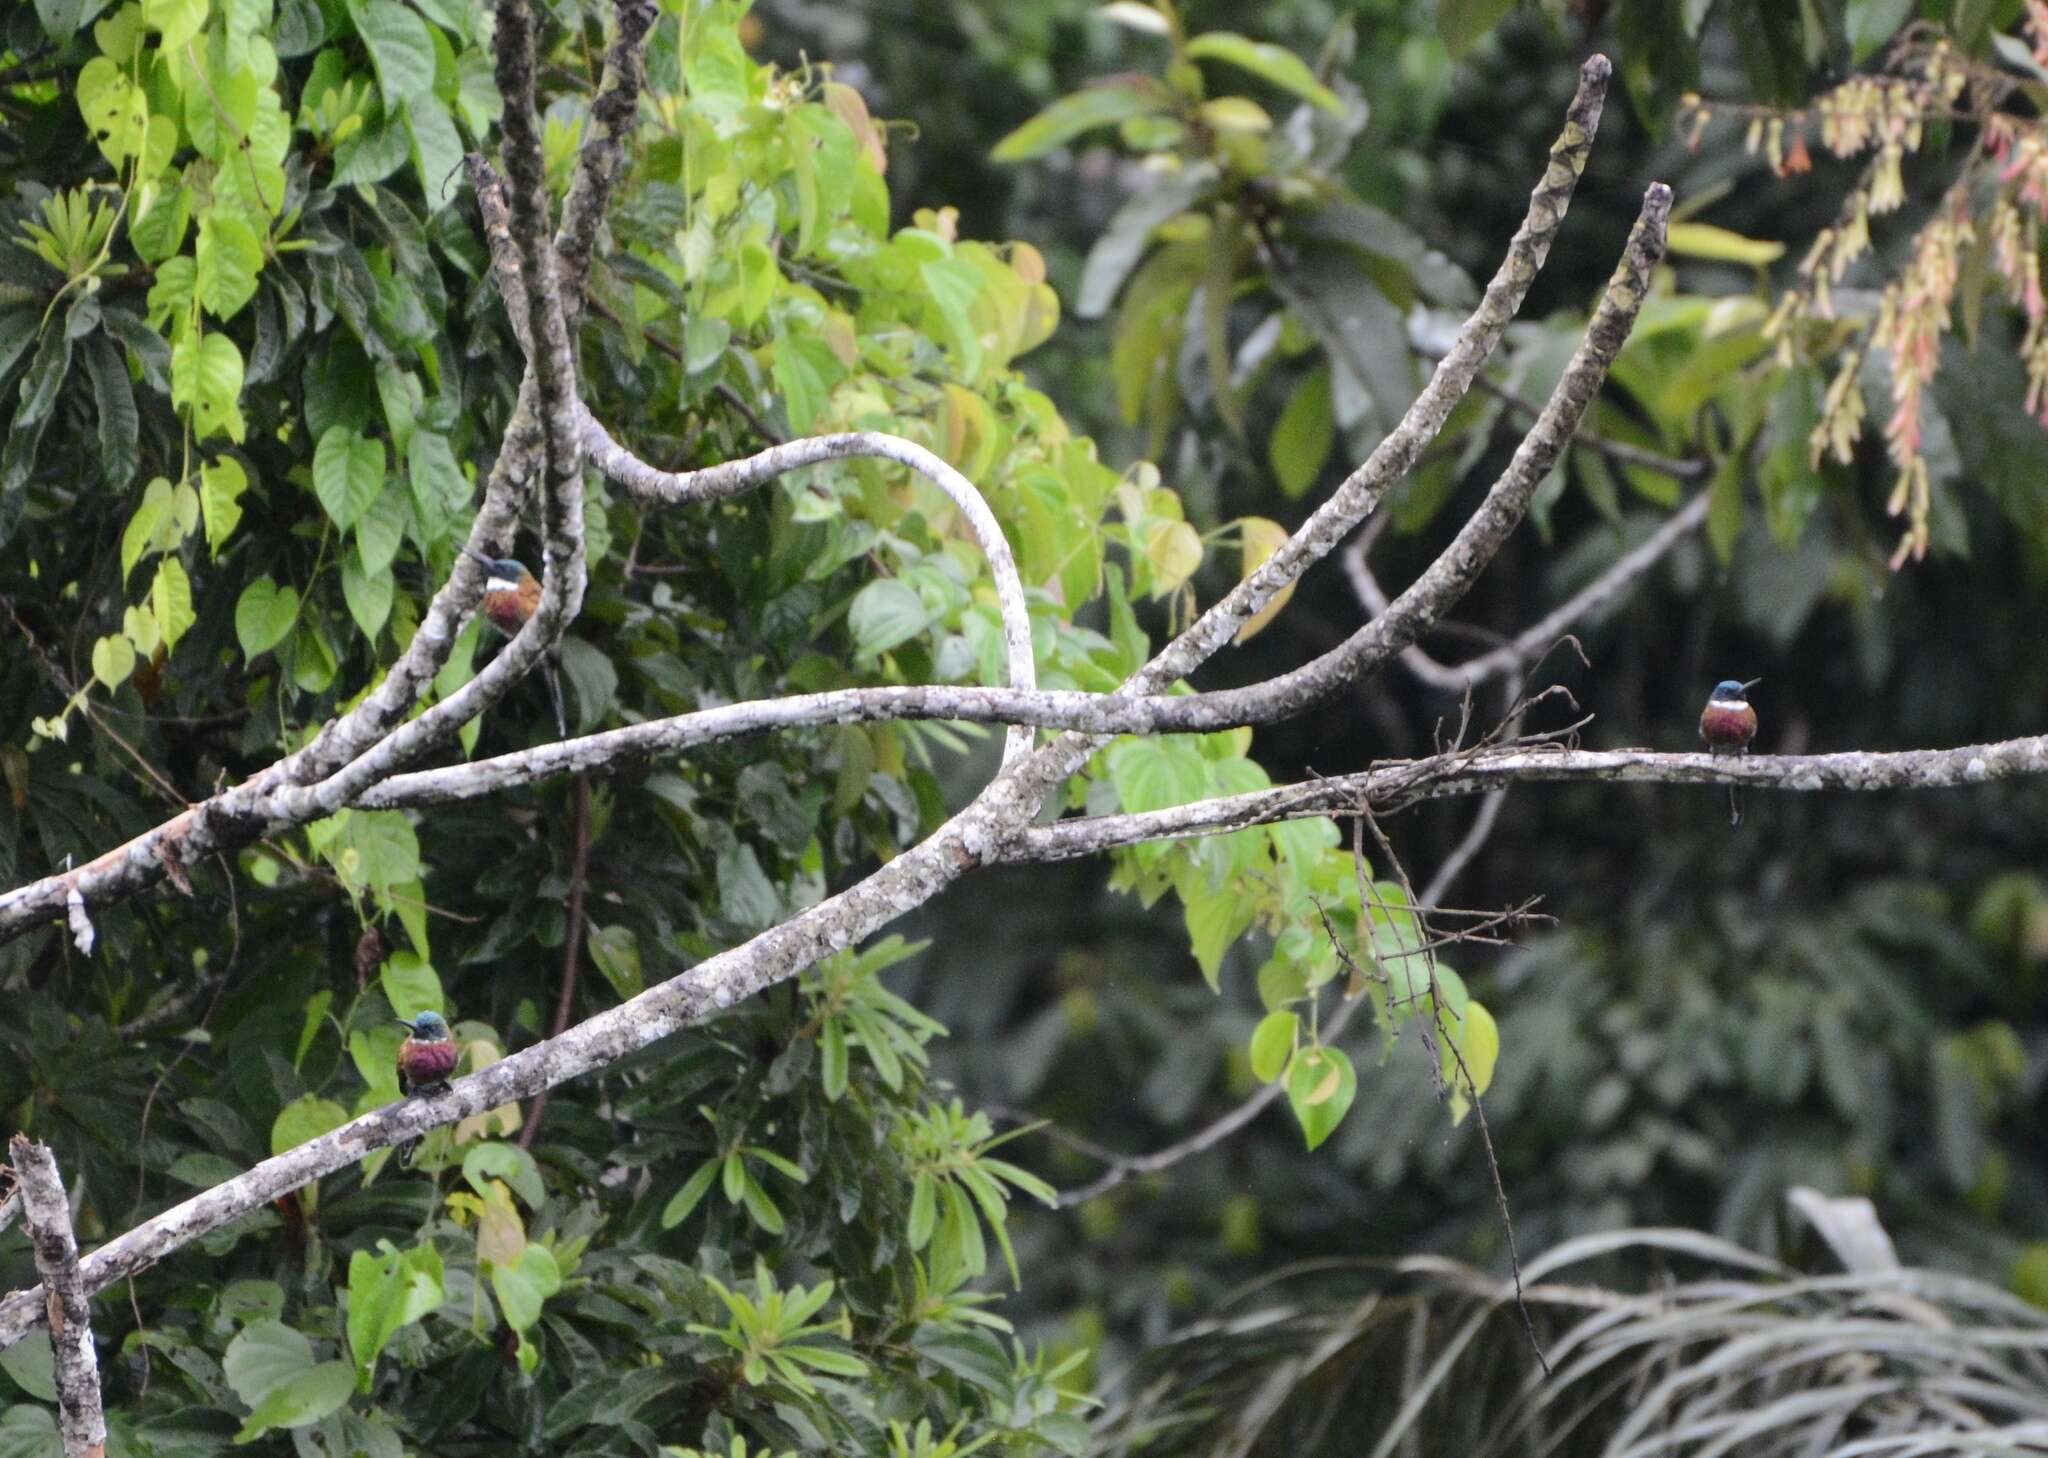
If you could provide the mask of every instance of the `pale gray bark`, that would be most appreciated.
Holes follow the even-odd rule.
[[[90,1324],[90,1308],[80,1269],[69,1204],[54,1157],[48,1147],[17,1133],[11,1140],[10,1151],[34,1258],[46,1297],[45,1317],[54,1358],[53,1370],[66,1458],[103,1458],[106,1441],[96,1350]]]

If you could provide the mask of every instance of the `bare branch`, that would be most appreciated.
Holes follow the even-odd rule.
[[[613,38],[607,52],[597,96],[592,103],[574,177],[564,200],[562,223],[555,240],[558,274],[567,331],[573,336],[584,308],[589,261],[618,176],[624,165],[624,145],[635,124],[645,76],[644,42],[658,14],[653,0],[615,0]]]
[[[106,1438],[96,1351],[90,1325],[90,1308],[82,1281],[69,1204],[54,1157],[47,1146],[16,1133],[10,1147],[38,1273],[48,1294],[46,1311],[66,1458],[104,1458]]]
[[[723,499],[747,491],[797,469],[847,458],[883,458],[905,466],[938,486],[962,514],[988,561],[1003,624],[1010,687],[1029,690],[1037,686],[1028,607],[1013,553],[982,493],[960,472],[931,451],[913,441],[880,432],[852,432],[807,438],[771,447],[751,457],[690,472],[666,473],[646,464],[616,442],[597,420],[585,413],[582,427],[585,447],[593,464],[646,505],[669,505]],[[1029,730],[1013,730],[1006,745],[1005,764],[1013,763],[1032,747]]]
[[[1805,792],[1943,789],[2048,774],[2048,735],[1950,749],[1781,756],[1718,757],[1707,753],[1665,753],[1641,749],[1602,751],[1516,748],[1474,755],[1449,754],[1421,760],[1384,762],[1365,772],[1204,801],[1160,811],[1070,819],[1030,829],[1000,856],[1006,864],[1063,860],[1146,841],[1221,833],[1276,821],[1355,813],[1364,804],[1384,813],[1427,799],[1487,792],[1520,782],[1589,782],[1727,785]]]
[[[1445,665],[1412,645],[1401,653],[1402,664],[1429,686],[1452,694],[1531,664],[1581,621],[1602,612],[1627,593],[1677,544],[1705,522],[1710,494],[1701,490],[1648,537],[1536,623],[1493,650],[1456,665]],[[1383,613],[1388,601],[1366,561],[1371,542],[1363,537],[1345,557],[1352,588],[1368,612]]]

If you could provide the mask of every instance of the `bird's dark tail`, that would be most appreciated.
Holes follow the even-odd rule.
[[[1739,787],[1731,784],[1728,791],[1730,818],[1731,827],[1739,827],[1742,822],[1742,814]]]
[[[553,661],[543,659],[542,670],[558,730],[559,739],[567,739],[566,720],[558,670]]]

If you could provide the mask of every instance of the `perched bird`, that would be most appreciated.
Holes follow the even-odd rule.
[[[489,575],[483,600],[484,615],[500,633],[509,638],[517,634],[537,609],[542,591],[540,581],[516,559],[488,557],[461,543],[460,550],[485,567]],[[561,737],[566,738],[566,723],[556,663],[551,656],[543,659],[542,670]]]
[[[409,1032],[398,1048],[396,1063],[402,1092],[409,1097],[446,1084],[458,1061],[459,1049],[444,1018],[438,1013],[426,1011],[411,1020],[397,1019]]]
[[[1745,682],[1729,680],[1717,683],[1700,719],[1700,734],[1713,754],[1745,754],[1757,730],[1757,715],[1745,696],[1761,679]],[[1739,788],[1731,784],[1729,791],[1731,825],[1739,826],[1741,822]]]

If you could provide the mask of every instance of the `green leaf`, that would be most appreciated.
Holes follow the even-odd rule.
[[[1113,746],[1109,759],[1110,776],[1121,808],[1129,812],[1154,811],[1192,802],[1209,794],[1208,766],[1198,751],[1181,741],[1150,738],[1127,738]]]
[[[1342,115],[1345,108],[1335,93],[1318,81],[1310,67],[1290,50],[1229,32],[1210,32],[1193,37],[1186,46],[1186,55],[1196,59],[1216,59],[1247,71],[1332,114]]]
[[[296,588],[288,585],[281,588],[267,573],[248,585],[238,599],[235,615],[236,632],[246,659],[252,659],[277,645],[290,633],[297,620],[299,600]]]
[[[1437,29],[1453,60],[1459,59],[1487,34],[1514,8],[1515,0],[1438,0]]]
[[[499,1178],[531,1208],[538,1209],[548,1196],[536,1162],[531,1154],[515,1144],[490,1141],[473,1145],[464,1156],[462,1171],[464,1179],[479,1195],[488,1196],[488,1181]]]
[[[11,431],[19,431],[28,426],[42,424],[50,415],[70,366],[73,338],[67,327],[51,327],[46,330],[21,387],[21,403],[16,411]]]
[[[592,927],[587,943],[593,960],[622,1001],[638,995],[644,986],[641,953],[636,935],[631,928],[621,925]]]
[[[462,168],[464,145],[448,109],[431,92],[414,96],[405,103],[404,118],[412,143],[412,158],[431,212],[453,202],[463,185]]]
[[[860,1378],[867,1375],[868,1367],[861,1359],[848,1352],[806,1344],[794,1344],[777,1349],[787,1358],[815,1370],[849,1378]]]
[[[601,722],[614,706],[618,685],[618,670],[610,655],[581,637],[567,636],[560,645],[560,671],[574,701],[576,715],[570,721],[572,728],[588,729]]]
[[[165,188],[140,216],[130,221],[129,239],[143,262],[162,265],[179,251],[190,222],[192,194],[190,189],[180,183]]]
[[[344,1406],[354,1388],[355,1374],[349,1362],[332,1360],[320,1363],[274,1390],[256,1407],[234,1439],[237,1444],[249,1443],[272,1429],[308,1427]]]
[[[701,315],[693,315],[686,326],[684,336],[684,369],[688,374],[700,374],[717,364],[724,354],[732,337],[732,326],[727,320]]]
[[[1145,190],[1134,195],[1120,207],[1091,248],[1084,266],[1075,307],[1079,318],[1097,318],[1105,314],[1146,251],[1157,227],[1193,207],[1219,183],[1219,172],[1207,162],[1191,165],[1178,174],[1153,180]]]
[[[954,355],[962,373],[970,378],[979,375],[983,355],[980,334],[975,322],[975,307],[981,296],[983,277],[972,265],[956,258],[923,260],[918,266],[920,276],[942,324],[946,343]]]
[[[241,1401],[253,1406],[288,1382],[312,1368],[314,1361],[310,1340],[300,1332],[273,1318],[262,1318],[249,1322],[229,1345],[221,1364],[227,1382]]]
[[[221,547],[239,522],[243,511],[238,502],[249,484],[244,469],[236,457],[224,455],[202,467],[200,497],[206,536],[211,554],[217,558]]]
[[[132,387],[120,349],[102,333],[87,340],[84,358],[91,381],[98,424],[99,467],[104,484],[116,492],[126,491],[139,467],[139,416]]]
[[[1256,902],[1239,894],[1235,885],[1227,883],[1215,889],[1183,885],[1182,896],[1191,949],[1197,958],[1198,966],[1212,990],[1218,989],[1222,957],[1249,927],[1256,911]]]
[[[0,1458],[63,1458],[66,1451],[54,1417],[42,1408],[31,1404],[14,1404],[0,1412]]]
[[[173,345],[171,361],[172,405],[192,409],[195,435],[202,440],[220,431],[239,444],[247,429],[238,405],[244,377],[243,357],[234,342],[224,334],[203,334],[195,328],[185,330]]]
[[[1717,559],[1725,566],[1732,561],[1734,544],[1740,532],[1743,513],[1742,487],[1744,474],[1744,455],[1738,451],[1722,462],[1711,483],[1707,525],[1708,538]]]
[[[929,612],[920,594],[901,579],[881,578],[867,584],[854,598],[848,614],[848,625],[854,636],[857,652],[864,657],[873,657],[917,636],[930,624]]]
[[[1888,42],[1912,14],[1914,0],[1848,0],[1843,17],[1845,34],[1850,44],[1853,63],[1861,64]]]
[[[523,1249],[517,1262],[510,1266],[491,1265],[490,1277],[503,1317],[513,1330],[523,1332],[538,1320],[544,1301],[560,1290],[561,1270],[551,1252],[543,1245],[530,1243]]]
[[[123,533],[121,552],[122,574],[124,581],[145,554],[160,549],[158,537],[173,521],[172,503],[173,489],[167,478],[157,477],[148,482],[143,496]]]
[[[150,603],[157,627],[167,648],[174,648],[181,637],[197,622],[190,581],[180,561],[175,556],[167,556],[159,564],[150,592]]]
[[[931,1171],[919,1171],[915,1177],[906,1234],[908,1248],[913,1251],[923,1250],[937,1225],[937,1182]]]
[[[1314,485],[1334,443],[1334,420],[1331,407],[1330,376],[1327,364],[1319,364],[1300,379],[1284,404],[1268,443],[1268,458],[1276,479],[1287,498],[1296,500]]]
[[[386,571],[394,561],[408,522],[408,514],[403,493],[387,486],[356,522],[355,531],[357,549],[365,572],[373,573]]]
[[[839,1018],[827,1018],[820,1033],[820,1068],[821,1086],[829,1100],[836,1101],[843,1095],[847,1087],[849,1068],[848,1047],[844,1025]]]
[[[142,17],[145,22],[162,33],[160,44],[163,52],[172,53],[181,50],[186,42],[196,36],[205,23],[208,8],[206,0],[142,0]]]
[[[442,523],[468,502],[472,487],[458,465],[446,436],[423,428],[414,431],[407,445],[407,472],[414,499],[424,522]]]
[[[764,1188],[750,1171],[745,1171],[743,1180],[742,1194],[745,1205],[755,1224],[770,1235],[781,1235],[785,1229],[784,1218]]]
[[[0,1368],[30,1397],[46,1402],[57,1402],[52,1348],[48,1340],[20,1340],[0,1353]]]
[[[195,289],[202,306],[223,321],[233,318],[249,301],[256,291],[258,274],[263,264],[263,247],[255,230],[245,219],[217,206],[202,215],[195,245],[196,272]]]
[[[992,160],[1005,163],[1023,161],[1043,155],[1088,131],[1164,110],[1171,104],[1171,95],[1161,83],[1149,77],[1131,77],[1098,84],[1059,99],[999,141],[991,151]]]
[[[133,673],[136,662],[136,654],[133,646],[124,636],[114,635],[98,639],[90,656],[94,678],[110,690],[120,687]]]
[[[301,1096],[285,1106],[274,1119],[271,1134],[271,1147],[273,1156],[282,1154],[349,1121],[349,1113],[339,1103],[310,1093]]]
[[[660,1217],[661,1227],[665,1230],[674,1228],[687,1219],[708,1192],[721,1171],[722,1161],[715,1157],[704,1162],[665,1206]]]
[[[389,618],[395,591],[394,578],[388,566],[374,573],[365,568],[357,551],[351,550],[343,558],[341,573],[343,596],[353,618],[366,638],[374,639]]]
[[[1304,1048],[1294,1059],[1288,1075],[1287,1091],[1290,1103],[1303,1131],[1310,1151],[1325,1141],[1341,1121],[1356,1097],[1356,1074],[1350,1060],[1341,1049],[1329,1047]]]
[[[1462,1071],[1445,1048],[1443,1075],[1452,1088],[1451,1105],[1454,1123],[1461,1123],[1475,1096],[1483,1095],[1490,1086],[1497,1063],[1500,1044],[1497,1024],[1488,1010],[1478,1002],[1469,1000],[1458,1023],[1457,1050],[1463,1062]]]
[[[396,113],[401,105],[419,97],[431,96],[435,75],[435,53],[427,23],[397,0],[371,0],[365,4],[350,7],[357,29],[369,51],[387,110]]]
[[[1267,1014],[1257,1026],[1250,1041],[1249,1056],[1251,1071],[1262,1083],[1270,1083],[1281,1075],[1293,1053],[1300,1022],[1299,1016],[1291,1010],[1281,1010]]]
[[[36,0],[35,10],[44,33],[50,41],[61,47],[70,40],[82,21],[84,8],[83,0]]]
[[[444,1299],[442,1263],[438,1252],[430,1244],[402,1252],[388,1248],[381,1255],[358,1249],[350,1259],[347,1329],[350,1350],[355,1360],[358,1390],[368,1393],[377,1357],[397,1331],[437,1309]]]
[[[383,489],[386,459],[383,443],[338,425],[330,427],[321,437],[315,451],[312,472],[315,491],[330,518],[343,531],[353,527]]]
[[[403,951],[392,954],[380,970],[380,982],[388,1002],[400,1016],[411,1018],[425,1011],[446,1012],[445,999],[439,978],[431,966],[414,952]],[[413,875],[417,874],[416,852]],[[407,876],[395,879],[411,879]]]
[[[846,372],[828,343],[815,336],[778,330],[773,371],[777,386],[783,396],[791,427],[800,434],[809,433],[833,386]]]

